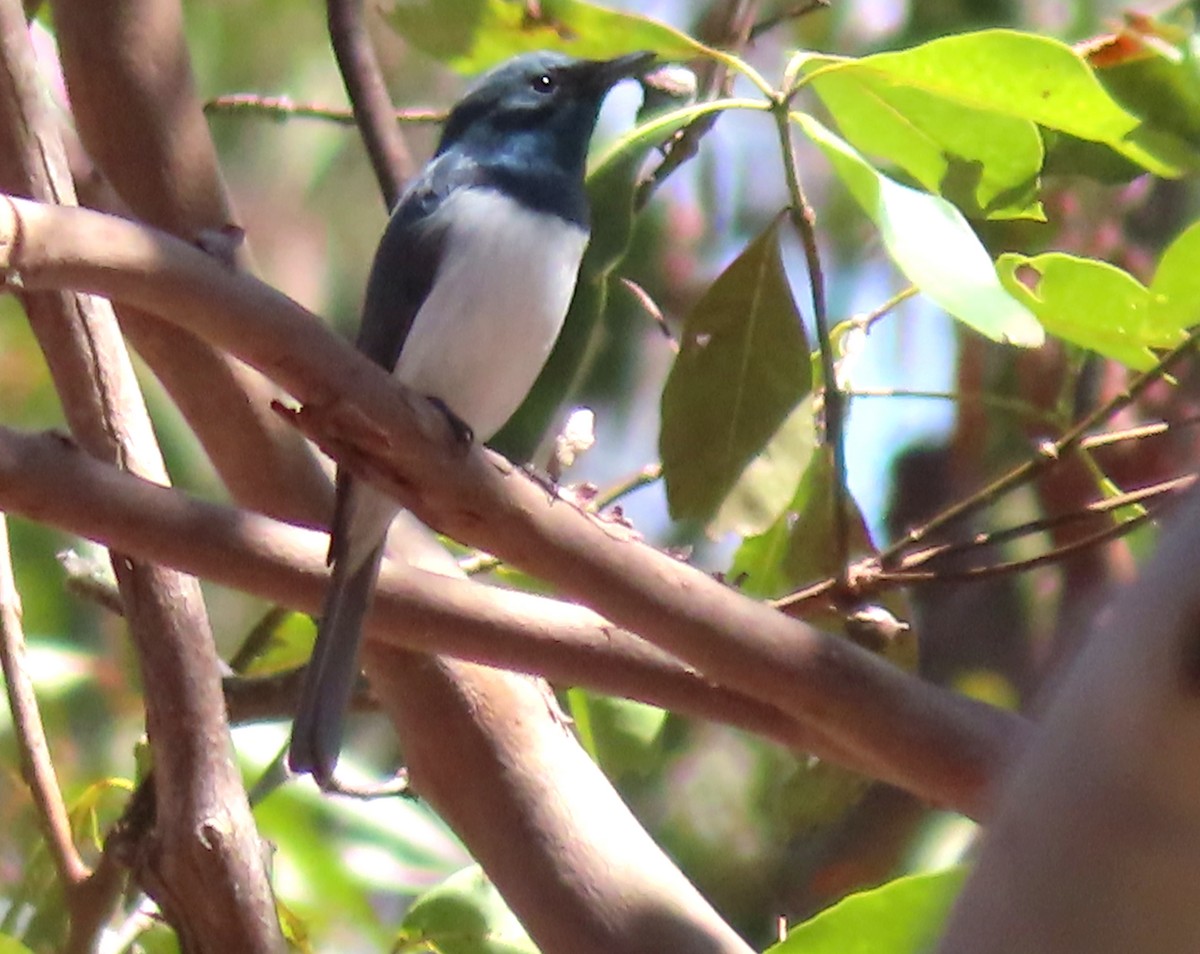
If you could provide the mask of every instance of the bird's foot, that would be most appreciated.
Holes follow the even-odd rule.
[[[531,463],[521,464],[521,469],[528,478],[546,492],[552,502],[563,498],[561,491],[561,485],[555,477],[539,470]]]
[[[428,396],[428,400],[436,406],[444,414],[457,442],[465,452],[474,442],[475,438],[474,432],[470,425],[460,418],[446,402],[435,396]]]

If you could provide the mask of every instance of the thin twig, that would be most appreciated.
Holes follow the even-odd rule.
[[[949,401],[957,403],[976,403],[995,410],[1002,411],[1048,424],[1058,424],[1055,416],[1039,409],[1024,400],[982,392],[959,392],[898,388],[849,388],[844,393],[850,398],[901,398]]]
[[[596,494],[585,509],[591,512],[599,512],[611,506],[628,495],[661,479],[662,467],[660,463],[652,463],[645,466]]]
[[[815,213],[803,190],[785,100],[780,96],[774,111],[784,155],[785,174],[791,199],[789,215],[803,246],[809,278],[824,386],[825,442],[832,450],[834,477],[831,498],[835,565],[839,567],[839,583],[849,583],[849,530],[846,494],[846,464],[844,438],[846,398],[837,380],[834,352],[827,313],[823,271],[818,250],[815,229]]]
[[[25,665],[26,644],[21,619],[20,601],[13,576],[5,516],[0,512],[0,656],[22,774],[28,786],[58,878],[70,901],[71,889],[85,881],[90,872],[78,853],[74,844],[68,815],[51,757],[33,686]]]
[[[70,593],[95,604],[118,617],[125,616],[125,607],[110,565],[102,565],[99,561],[85,557],[73,550],[68,549],[57,554],[58,561],[66,575],[65,588]]]
[[[856,316],[850,320],[852,324],[866,333],[870,331],[874,324],[887,315],[900,304],[917,294],[919,290],[915,285],[910,285],[895,294],[872,310],[860,316]]]
[[[715,58],[705,62],[699,67],[698,99],[702,100],[726,97],[731,93],[735,76],[727,59],[747,44],[753,26],[757,3],[743,0],[729,0],[722,9],[705,18],[708,22],[700,39],[708,45],[728,52],[725,58]],[[702,141],[714,127],[720,116],[719,112],[701,116],[678,132],[664,147],[663,160],[638,183],[634,201],[635,211],[643,209],[655,193],[674,172],[697,155]]]
[[[1028,521],[1002,530],[979,534],[970,540],[935,546],[906,556],[900,566],[900,571],[910,571],[936,560],[940,560],[963,553],[1001,545],[1023,537],[1105,515],[1125,507],[1142,504],[1189,489],[1197,480],[1197,474],[1188,474],[1132,491],[1090,502],[1081,509]]]
[[[895,571],[880,570],[879,557],[868,558],[854,565],[851,574],[856,596],[864,597],[897,587],[930,582],[968,581],[1030,570],[1124,535],[1158,512],[1138,514],[1098,533],[1029,559],[964,570],[914,570],[933,560],[984,547],[991,547],[1023,536],[1097,516],[1125,507],[1151,502],[1186,491],[1196,483],[1198,474],[1189,474],[1143,488],[1090,503],[1084,509],[1028,522],[999,531],[977,535],[970,540],[931,547],[905,556]],[[832,578],[827,578],[770,603],[774,607],[791,615],[806,616],[802,607],[829,596],[839,584]]]
[[[756,23],[750,32],[750,39],[754,40],[764,33],[773,29],[786,21],[799,18],[830,6],[830,0],[800,0],[802,1],[784,8]]]
[[[645,289],[637,283],[625,277],[621,277],[620,282],[631,294],[642,308],[654,321],[666,340],[672,352],[677,354],[679,350],[679,343],[667,322],[662,310]]]
[[[354,126],[356,122],[353,112],[348,108],[330,106],[314,103],[298,103],[285,96],[266,96],[249,93],[236,93],[215,97],[205,102],[203,111],[207,114],[246,114],[278,121],[293,119],[312,119],[345,126]],[[444,110],[411,108],[394,110],[393,117],[396,122],[415,124],[437,124],[445,121],[446,115]]]
[[[875,580],[878,584],[892,586],[904,586],[920,583],[972,582],[1025,572],[1043,566],[1060,562],[1075,554],[1122,537],[1154,516],[1156,512],[1148,511],[1095,533],[1030,558],[963,570],[943,570],[916,572],[890,571],[881,573]]]
[[[1196,326],[1182,343],[1163,357],[1157,364],[1138,375],[1123,392],[1115,396],[1079,421],[1056,440],[1044,442],[1037,455],[1017,466],[976,493],[949,507],[922,526],[915,528],[876,557],[873,562],[882,567],[894,564],[904,552],[946,526],[976,512],[1017,487],[1031,480],[1069,451],[1077,448],[1090,430],[1132,403],[1148,386],[1162,377],[1176,361],[1193,350],[1200,335],[1200,326]]]
[[[328,27],[333,48],[363,141],[388,209],[393,207],[401,192],[404,182],[414,173],[414,163],[398,126],[392,118],[395,111],[365,25],[362,0],[328,0],[327,9]]]

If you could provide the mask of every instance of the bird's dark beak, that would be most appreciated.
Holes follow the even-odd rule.
[[[605,91],[623,79],[639,76],[647,72],[655,62],[656,54],[649,51],[642,51],[621,56],[613,59],[585,61],[579,64],[584,79],[587,85],[598,91]]]

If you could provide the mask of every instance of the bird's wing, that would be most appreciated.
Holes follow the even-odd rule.
[[[484,184],[484,173],[476,163],[455,153],[447,153],[434,160],[402,195],[388,223],[378,249],[368,282],[361,324],[356,344],[360,351],[390,371],[394,367],[417,313],[428,294],[436,277],[448,224],[436,215],[443,203],[456,189]]]
[[[356,346],[362,353],[389,371],[393,369],[417,314],[435,281],[448,224],[439,220],[436,212],[455,189],[484,184],[483,171],[473,162],[452,152],[435,158],[402,194],[387,224],[370,273]],[[336,498],[327,563],[332,564],[343,556],[350,544],[349,533],[351,479],[347,470],[337,468]]]

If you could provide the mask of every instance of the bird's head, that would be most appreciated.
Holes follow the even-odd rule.
[[[519,55],[482,76],[452,109],[443,132],[439,153],[456,146],[485,159],[489,152],[540,156],[582,175],[588,143],[605,95],[618,81],[644,73],[654,60],[654,53],[635,53],[609,60],[581,60],[556,52],[546,51]]]

